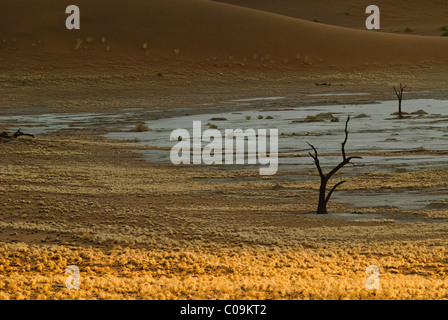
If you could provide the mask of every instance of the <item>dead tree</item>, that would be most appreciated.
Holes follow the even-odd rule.
[[[345,139],[341,144],[342,158],[343,158],[341,162],[329,172],[325,174],[322,169],[319,162],[317,150],[314,146],[307,142],[310,147],[314,150],[314,156],[310,151],[309,154],[313,159],[318,171],[320,176],[321,182],[319,190],[319,199],[316,214],[328,214],[326,206],[331,196],[335,189],[346,181],[341,181],[334,185],[326,195],[327,184],[330,178],[339,170],[346,165],[349,164],[352,159],[362,159],[362,157],[355,156],[347,157],[345,151],[345,145],[347,141],[348,137],[348,132],[347,128],[350,117],[349,115],[345,124]]]
[[[17,138],[20,136],[29,136],[33,138],[34,138],[34,135],[21,132],[21,128],[19,128],[13,135],[9,135],[7,132],[3,132],[0,134],[0,138],[2,138],[7,139],[3,142],[7,142]]]
[[[395,87],[395,85],[393,88],[398,99],[398,118],[400,119],[404,118],[402,116],[402,108],[401,110],[402,100],[403,91],[407,86],[408,85],[404,85],[400,84],[400,88],[398,91]]]

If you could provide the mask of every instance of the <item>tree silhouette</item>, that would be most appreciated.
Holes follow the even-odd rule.
[[[332,187],[327,195],[326,194],[327,183],[332,176],[339,170],[346,165],[349,164],[352,159],[362,159],[362,157],[357,156],[347,157],[345,151],[345,145],[347,141],[348,137],[348,131],[347,129],[350,116],[348,116],[345,125],[345,139],[341,144],[341,148],[342,156],[343,160],[335,167],[329,172],[325,174],[322,169],[319,161],[317,149],[314,146],[307,142],[308,145],[313,149],[314,153],[309,152],[309,154],[313,159],[320,176],[321,182],[319,192],[319,199],[316,214],[328,214],[326,206],[331,196],[337,187],[347,181],[340,181]]]
[[[393,88],[398,99],[398,118],[400,119],[404,118],[402,116],[402,107],[401,109],[402,103],[402,99],[403,91],[407,86],[408,85],[404,85],[400,84],[400,88],[399,90],[395,88],[395,85]]]

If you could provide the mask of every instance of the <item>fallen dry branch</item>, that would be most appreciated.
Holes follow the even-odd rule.
[[[34,135],[26,133],[24,133],[20,130],[22,129],[20,128],[12,135],[8,134],[7,132],[3,132],[0,134],[0,138],[2,138],[5,140],[2,142],[7,142],[17,138],[20,136],[29,136],[33,138],[34,138]]]

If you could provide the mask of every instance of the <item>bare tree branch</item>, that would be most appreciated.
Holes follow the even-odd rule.
[[[347,158],[340,163],[334,168],[326,175],[328,179],[338,171],[344,166],[348,164],[353,159],[362,159],[362,157],[358,156],[352,156]]]
[[[345,145],[347,141],[348,137],[348,132],[347,128],[349,120],[350,120],[350,116],[348,116],[345,124],[345,138],[341,145],[342,145],[342,152],[344,162],[346,159],[345,149]]]
[[[13,137],[16,138],[19,136],[29,136],[34,138],[34,135],[30,134],[28,134],[21,132],[21,128],[20,128],[14,133]]]
[[[347,181],[341,181],[334,185],[327,195],[325,199],[325,205],[328,202],[332,194],[337,187],[342,184],[346,182]]]
[[[321,168],[318,157],[317,149],[312,145],[308,142],[306,143],[313,149],[315,154],[313,156],[309,151],[309,155],[314,159],[314,162],[318,170],[319,174],[321,178],[324,178],[325,176]]]

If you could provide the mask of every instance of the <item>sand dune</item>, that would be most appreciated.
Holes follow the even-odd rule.
[[[310,21],[316,20],[322,23],[339,26],[364,30],[366,17],[365,10],[368,5],[375,4],[381,9],[381,32],[440,36],[442,32],[442,28],[448,26],[448,6],[445,0],[429,0],[425,1],[413,0],[397,0],[393,1],[383,0],[374,1],[368,0],[320,0],[316,1],[300,0],[213,0],[213,1],[235,5],[255,9]]]
[[[251,68],[283,68],[295,70],[319,67],[375,65],[377,67],[401,64],[448,64],[448,38],[389,34],[338,27],[251,9],[205,0],[162,0],[131,2],[121,0],[101,1],[78,0],[77,4],[81,11],[81,29],[68,31],[65,27],[65,8],[71,1],[49,0],[34,1],[16,0],[5,0],[0,3],[0,66],[6,70],[46,67],[95,70],[113,67],[140,68],[148,65],[175,62],[180,66],[187,65],[204,68],[209,66]]]

